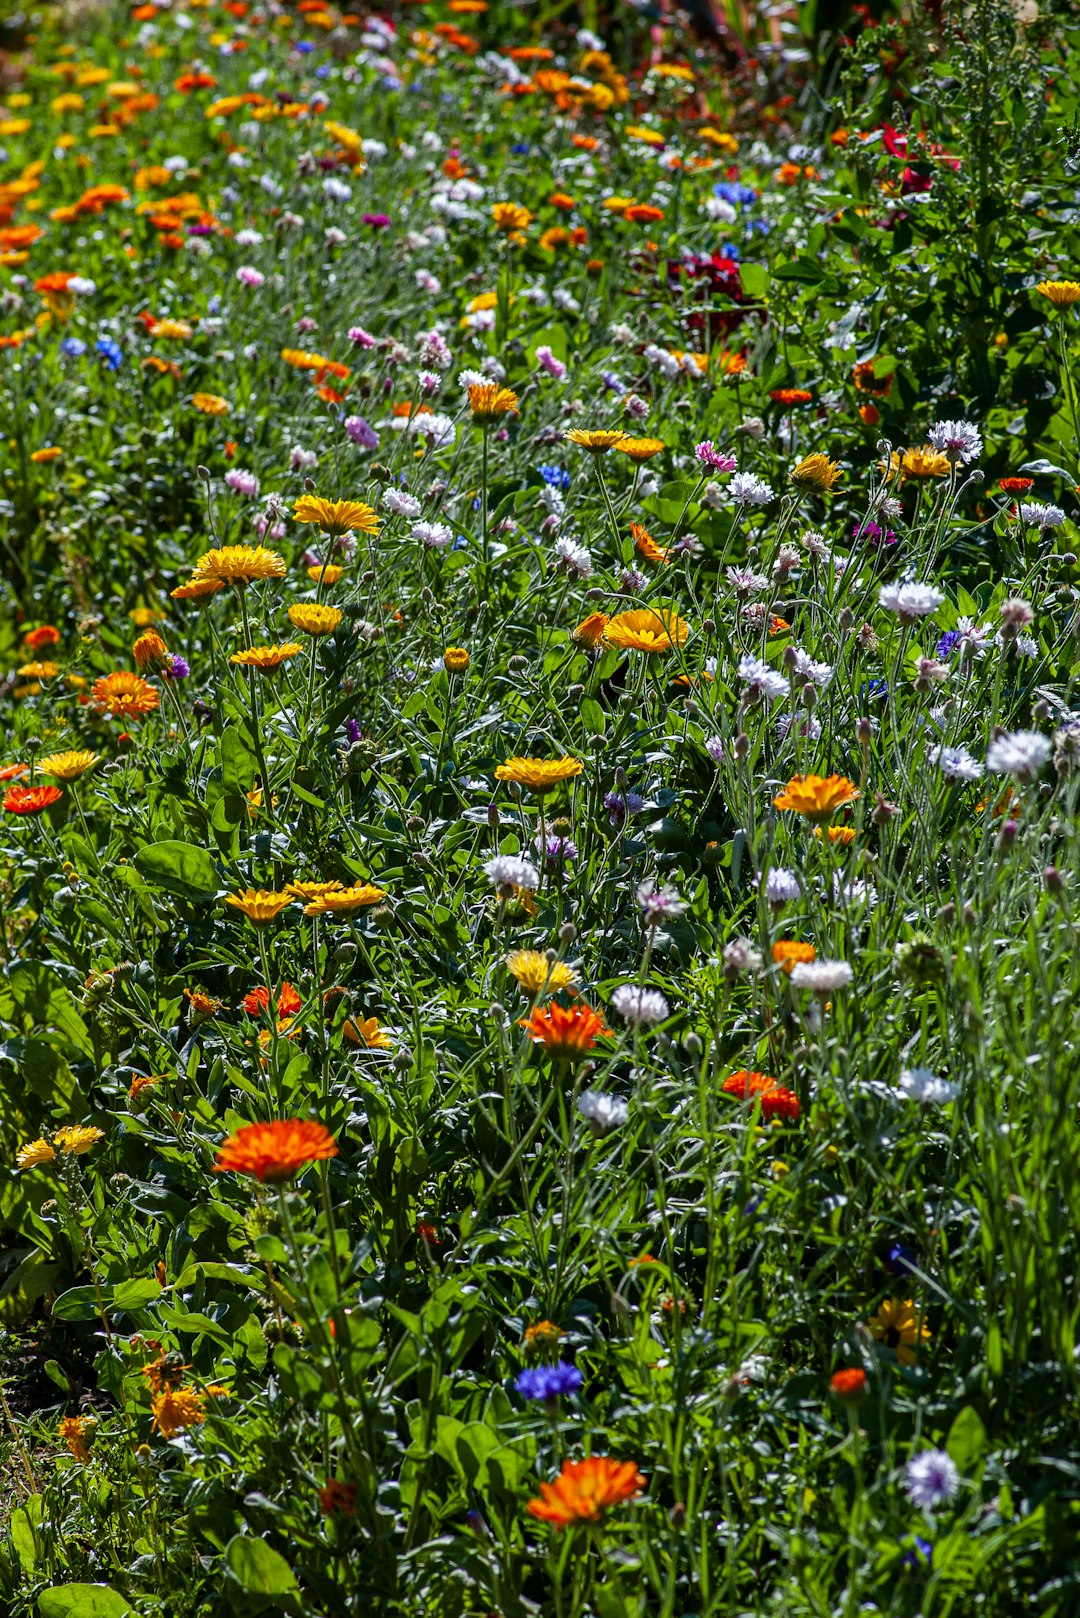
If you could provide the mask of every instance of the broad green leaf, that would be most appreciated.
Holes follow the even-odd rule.
[[[160,1297],[162,1289],[158,1280],[150,1278],[134,1278],[116,1285],[111,1306],[113,1310],[134,1310],[142,1308]]]
[[[986,1453],[988,1446],[988,1437],[983,1421],[973,1406],[967,1406],[957,1414],[950,1428],[946,1442],[947,1453],[962,1473],[970,1472],[977,1467]]]
[[[181,897],[197,901],[209,901],[215,897],[219,886],[218,875],[210,855],[206,850],[181,841],[168,840],[146,845],[135,854],[134,863],[141,875],[149,882]]]
[[[237,728],[230,725],[223,731],[220,742],[221,778],[225,793],[243,797],[254,783],[256,772],[256,760],[245,745]]]
[[[768,289],[770,279],[767,267],[760,264],[744,263],[740,265],[739,273],[743,291],[748,297],[756,299],[764,296]]]
[[[273,1596],[299,1593],[299,1587],[291,1568],[282,1556],[263,1541],[252,1536],[237,1534],[229,1541],[225,1553],[225,1562],[230,1574],[246,1591]]]
[[[42,1592],[38,1598],[38,1618],[122,1618],[133,1610],[125,1597],[106,1585],[80,1583],[60,1586]]]

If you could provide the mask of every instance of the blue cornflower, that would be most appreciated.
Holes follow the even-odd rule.
[[[757,201],[759,195],[754,189],[736,181],[721,181],[714,185],[713,194],[734,206],[751,204]]]
[[[324,79],[329,76],[331,69],[329,64],[320,64],[314,71],[315,78]]]
[[[601,379],[605,387],[619,396],[624,395],[627,390],[626,385],[613,371],[604,371],[601,375]]]
[[[564,491],[570,487],[571,475],[566,469],[553,465],[540,465],[536,468],[545,483],[551,486]]]
[[[123,362],[123,352],[118,343],[112,338],[108,336],[101,336],[97,340],[95,345],[97,352],[101,354],[110,370],[115,371],[119,369]]]
[[[361,740],[362,733],[360,724],[354,718],[347,718],[344,723],[344,727],[347,739],[350,744],[355,744]]]
[[[932,1559],[932,1543],[913,1533],[910,1537],[911,1543],[910,1548],[906,1550],[901,1560],[901,1566],[908,1568],[916,1568],[922,1566],[929,1566]]]
[[[85,342],[75,337],[68,336],[61,342],[60,349],[63,354],[69,357],[79,357],[85,354],[87,346]]]
[[[582,1386],[583,1374],[573,1365],[561,1363],[553,1366],[542,1366],[521,1371],[515,1382],[515,1389],[527,1400],[552,1401],[561,1395],[574,1393]]]
[[[721,246],[720,251],[721,255],[735,262],[739,262],[741,258],[741,253],[739,248],[735,243],[727,242]]]
[[[528,155],[532,149],[528,142],[517,142],[510,149],[511,153],[515,155]]]
[[[904,1273],[917,1267],[917,1256],[911,1249],[904,1244],[898,1242],[891,1245],[885,1263],[885,1267],[889,1273]]]
[[[316,47],[313,42],[305,40],[301,40],[296,43],[295,48],[298,53],[303,54],[309,54],[314,52]]]
[[[950,656],[962,638],[960,630],[952,630],[942,634],[936,646],[935,655],[940,660]]]

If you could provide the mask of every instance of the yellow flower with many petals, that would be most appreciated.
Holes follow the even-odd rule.
[[[364,883],[345,888],[337,887],[324,892],[305,906],[305,915],[345,916],[364,908],[378,904],[386,897],[385,891],[375,885]]]
[[[468,390],[468,395],[471,418],[475,424],[483,426],[494,423],[509,413],[518,413],[518,397],[514,392],[495,383],[473,383]]]
[[[53,1146],[42,1137],[20,1147],[16,1154],[16,1163],[20,1171],[48,1165],[55,1161],[57,1154]]]
[[[338,536],[350,531],[374,534],[379,531],[379,520],[373,508],[364,502],[350,499],[334,501],[313,495],[304,495],[295,502],[293,515],[296,522],[313,524],[329,535]]]
[[[91,750],[75,750],[48,755],[40,760],[38,767],[41,773],[66,783],[78,779],[96,763],[99,754]]]
[[[443,654],[443,665],[448,674],[462,674],[468,670],[470,663],[470,654],[465,648],[447,647]]]
[[[1071,307],[1080,299],[1080,283],[1073,281],[1046,280],[1038,283],[1035,290],[1047,298],[1055,308],[1064,309]]]
[[[160,702],[159,693],[140,676],[128,671],[118,671],[95,681],[91,691],[91,700],[112,717],[130,720],[145,717],[159,707]]]
[[[312,637],[319,637],[333,634],[343,620],[343,613],[336,607],[311,603],[300,603],[290,608],[288,613],[289,619],[293,626]]]
[[[909,448],[902,451],[893,450],[887,467],[882,462],[882,469],[889,481],[899,475],[902,481],[924,481],[934,478],[947,477],[951,470],[951,464],[947,456],[928,444],[917,448]]]
[[[200,392],[193,393],[191,401],[193,407],[202,413],[213,416],[222,416],[230,413],[231,407],[228,401],[222,397],[208,392]]]
[[[590,650],[596,648],[602,639],[609,620],[608,616],[600,611],[591,614],[577,626],[569,632],[569,639],[577,645]]]
[[[794,487],[800,491],[824,494],[831,491],[842,475],[840,466],[823,453],[815,452],[803,458],[790,473],[790,480]]]
[[[560,991],[572,991],[577,988],[579,979],[573,968],[560,960],[549,960],[545,953],[529,949],[519,949],[508,954],[505,961],[506,966],[521,988],[534,997],[544,994],[554,994]]]
[[[162,668],[169,660],[169,653],[165,643],[159,634],[151,630],[139,636],[133,645],[132,651],[134,659],[139,670],[144,673]]]
[[[306,570],[309,578],[315,584],[322,584],[328,587],[337,584],[345,575],[345,569],[341,566],[328,563],[310,565]]]
[[[241,584],[286,577],[286,563],[281,555],[263,546],[230,545],[209,550],[198,559],[193,576],[193,583],[213,582],[219,585],[232,583]]]
[[[249,648],[232,654],[229,661],[233,664],[255,668],[263,672],[273,672],[302,651],[301,643],[288,642],[275,646],[268,645]]]
[[[625,455],[634,463],[640,464],[662,452],[665,447],[663,441],[649,437],[624,437],[614,446],[618,452]]]
[[[492,207],[492,216],[496,226],[501,231],[508,232],[525,229],[532,221],[533,215],[527,207],[511,202],[499,202]]]
[[[901,1363],[907,1366],[915,1365],[918,1347],[930,1340],[931,1334],[914,1302],[910,1300],[886,1299],[869,1322],[871,1332],[877,1341],[894,1350]]]
[[[343,1037],[347,1043],[359,1048],[387,1049],[392,1047],[392,1041],[379,1024],[376,1017],[347,1018],[342,1028]]]
[[[205,1395],[194,1390],[164,1388],[161,1392],[153,1396],[151,1403],[154,1420],[154,1427],[167,1440],[179,1432],[205,1421]]]
[[[622,429],[599,430],[572,429],[565,434],[567,440],[597,456],[619,446],[631,436]]]
[[[329,881],[293,881],[287,885],[287,891],[294,897],[307,903],[321,897],[325,894],[337,891],[342,891],[342,883],[336,879]]]
[[[631,610],[617,615],[610,619],[604,633],[604,640],[607,645],[627,650],[635,650],[650,654],[665,653],[684,646],[689,634],[689,624],[677,614],[667,609],[644,608]]]
[[[854,783],[839,774],[826,778],[810,774],[791,778],[783,793],[773,800],[777,809],[794,811],[815,824],[824,824],[830,820],[837,810],[858,798],[860,794]]]
[[[101,1129],[91,1126],[68,1125],[55,1130],[54,1143],[67,1156],[83,1155],[90,1151],[100,1140],[104,1139],[104,1133]]]
[[[582,773],[583,765],[579,759],[569,756],[551,760],[532,757],[514,756],[495,768],[496,780],[509,782],[523,786],[538,796],[548,793],[563,782],[574,778]]]
[[[294,902],[293,895],[287,891],[249,890],[226,896],[225,903],[239,910],[256,926],[264,926],[271,922],[289,905]]]

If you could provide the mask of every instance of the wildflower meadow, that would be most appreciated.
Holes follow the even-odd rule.
[[[30,0],[0,7],[0,1556],[1,1618],[758,1618],[1074,1618],[1080,1611],[1080,535],[1080,19],[1071,0],[840,1],[424,0],[350,12],[333,0]]]

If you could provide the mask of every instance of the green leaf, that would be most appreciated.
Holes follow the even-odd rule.
[[[778,265],[773,273],[778,280],[801,282],[806,285],[817,285],[825,278],[826,272],[821,264],[817,260],[801,257],[792,261]]]
[[[984,1425],[977,1411],[969,1405],[959,1412],[951,1425],[946,1442],[947,1453],[962,1473],[972,1472],[978,1465],[988,1450],[988,1436]]]
[[[36,1564],[38,1547],[35,1526],[41,1519],[43,1503],[42,1495],[38,1494],[31,1497],[25,1506],[19,1507],[12,1512],[9,1522],[9,1531],[24,1575],[30,1576]]]
[[[238,729],[230,724],[222,733],[220,741],[221,778],[225,793],[243,797],[254,783],[256,772],[256,760],[244,744]]]
[[[218,874],[208,852],[194,845],[179,841],[168,840],[146,845],[135,854],[134,863],[141,875],[149,882],[181,897],[197,901],[209,901],[215,897],[219,886]]]
[[[767,267],[760,264],[742,263],[740,267],[740,278],[743,291],[748,297],[756,299],[764,296],[767,292],[770,279]]]
[[[82,1286],[69,1289],[59,1296],[53,1305],[52,1314],[54,1318],[74,1321],[94,1319],[98,1313],[97,1295],[93,1286]],[[110,1300],[109,1295],[110,1289],[102,1287],[102,1302],[107,1306]]]
[[[275,1596],[299,1593],[299,1587],[291,1568],[281,1555],[260,1539],[247,1535],[237,1534],[229,1542],[225,1551],[225,1561],[228,1571],[244,1590],[259,1594]]]
[[[112,1300],[112,1309],[118,1311],[124,1310],[131,1311],[142,1308],[159,1298],[162,1290],[158,1280],[150,1278],[135,1278],[121,1283],[116,1287]]]
[[[606,728],[606,717],[600,704],[593,698],[585,698],[580,705],[579,712],[585,728],[594,736],[603,736]]]
[[[38,1598],[38,1618],[121,1618],[133,1610],[126,1598],[108,1586],[95,1584],[70,1584],[43,1591]]]
[[[46,1374],[66,1396],[71,1393],[71,1385],[63,1370],[55,1359],[45,1361],[44,1370]]]

